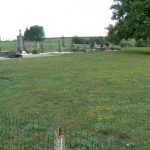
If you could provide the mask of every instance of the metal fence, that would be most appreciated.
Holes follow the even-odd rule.
[[[33,149],[37,150],[44,149],[48,150],[52,148],[53,146],[53,141],[52,143],[53,135],[53,131],[50,125],[44,122],[43,123],[36,121],[31,120],[29,117],[23,118],[23,119],[19,117],[12,117],[5,115],[1,115],[0,122],[0,149],[5,150],[21,150],[19,149],[28,150]]]
[[[44,41],[41,43],[42,47],[42,48],[44,52],[59,51],[60,49],[60,47],[59,42],[55,42],[53,43],[45,41]],[[30,52],[34,49],[37,49],[37,45],[33,42],[25,41],[25,49]],[[70,44],[65,44],[64,51],[70,51]]]
[[[48,41],[50,42],[46,41],[44,41],[41,43],[43,51],[45,52],[60,51],[60,45],[59,41],[52,42]],[[90,49],[90,44],[73,44],[69,43],[71,44],[67,43],[69,44],[64,44],[63,50],[66,51],[78,50],[81,49],[81,50],[84,49]],[[34,49],[37,49],[37,46],[35,42],[26,41],[24,42],[25,44],[25,49],[30,52]]]
[[[49,41],[44,41],[41,43],[43,52],[49,52],[56,51],[60,51],[60,43],[59,43],[60,41],[51,42]],[[0,41],[0,51],[17,51],[17,41],[13,40],[15,41]],[[76,44],[66,43],[65,45],[64,43],[64,47],[63,51],[81,50],[86,49],[90,49],[90,44]],[[37,47],[37,43],[35,42],[28,41],[24,41],[24,45],[27,52],[32,52],[32,50],[37,49],[38,49]]]
[[[54,150],[106,150],[120,150],[124,149],[128,150],[132,149],[133,150],[134,147],[127,147],[126,144],[116,138],[112,136],[105,136],[101,134],[96,134],[88,132],[90,131],[71,128],[69,128],[63,127],[63,132],[65,144],[65,147],[62,149],[56,149],[55,145],[57,145],[55,138],[56,138],[54,132],[55,134],[56,129],[52,123],[49,123],[45,121],[37,121],[28,116],[26,117],[13,117],[9,115],[4,114],[0,114],[0,150]]]
[[[3,50],[17,50],[17,42],[15,41],[0,41],[0,51]]]

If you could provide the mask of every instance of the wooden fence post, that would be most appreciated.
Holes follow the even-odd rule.
[[[58,127],[59,128],[55,130],[54,137],[54,150],[66,150],[65,145],[65,137],[63,133],[62,128]]]

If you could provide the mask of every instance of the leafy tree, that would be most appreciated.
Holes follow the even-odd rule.
[[[75,36],[73,37],[72,38],[72,43],[75,44],[84,44],[85,43],[85,39],[81,37]]]
[[[114,0],[114,5],[111,6],[111,9],[113,9],[113,14],[112,19],[117,21],[115,25],[113,26],[109,26],[108,29],[108,39],[109,39],[114,42],[118,42],[122,39],[134,38],[137,40],[141,39],[146,40],[150,39],[150,1],[148,0]]]
[[[112,42],[110,43],[118,44],[120,40],[117,35],[117,30],[116,32],[115,26],[111,25],[110,25],[106,28],[108,31],[108,36],[106,37],[107,41]]]
[[[42,41],[43,40],[45,35],[44,30],[42,26],[41,26],[36,25],[32,26],[28,29],[27,27],[24,33],[24,38],[25,40],[34,41]]]

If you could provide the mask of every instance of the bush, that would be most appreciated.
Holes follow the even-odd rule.
[[[127,39],[122,39],[120,42],[120,46],[123,47],[135,47],[136,45],[136,40],[135,39],[131,39],[125,40]]]
[[[36,49],[32,49],[31,53],[33,54],[37,54],[38,52],[38,50]]]
[[[139,47],[149,47],[150,45],[150,41],[149,40],[145,40],[145,41],[141,39],[137,41],[136,46]]]

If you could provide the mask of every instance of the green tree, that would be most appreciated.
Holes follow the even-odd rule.
[[[82,37],[75,36],[71,38],[73,39],[71,40],[73,44],[84,44],[85,43],[85,39]]]
[[[108,32],[108,39],[109,39],[114,42],[114,40],[118,39],[117,40],[118,43],[121,39],[135,38],[137,40],[141,39],[146,40],[150,39],[150,0],[114,0],[114,4],[110,7],[113,11],[112,19],[115,20],[116,20],[116,24],[114,26],[110,26],[112,27],[111,29],[109,25]],[[115,38],[117,39],[112,39]]]
[[[118,44],[120,40],[120,38],[116,35],[118,35],[116,29],[116,27],[112,25],[110,25],[106,28],[108,31],[108,36],[106,37],[107,41],[112,42],[110,43]]]
[[[34,41],[42,41],[43,40],[45,35],[44,30],[45,29],[41,26],[36,25],[32,26],[28,29],[27,27],[24,33],[24,38],[25,40]]]

